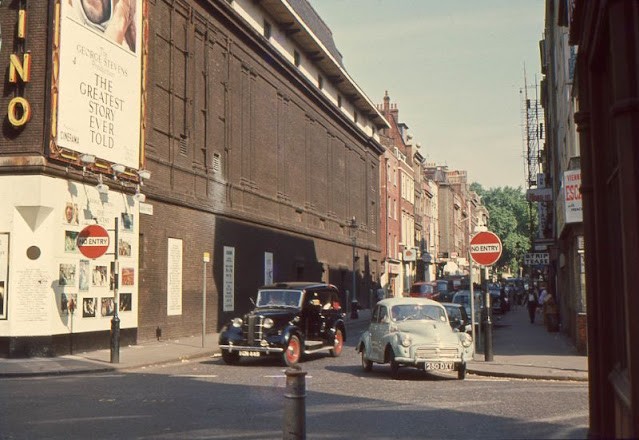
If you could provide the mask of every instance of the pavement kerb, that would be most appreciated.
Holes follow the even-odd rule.
[[[519,379],[553,381],[588,382],[588,377],[583,378],[583,377],[560,375],[549,375],[529,373],[521,373],[497,371],[479,370],[468,367],[467,373],[479,376],[488,377],[508,378]]]
[[[58,376],[83,375],[112,372],[120,369],[116,367],[103,367],[99,368],[91,368],[68,370],[54,370],[31,372],[0,372],[0,378],[16,378],[35,377]]]

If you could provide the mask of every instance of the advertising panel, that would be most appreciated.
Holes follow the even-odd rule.
[[[56,54],[58,59],[57,94],[57,108],[52,130],[58,146],[82,153],[91,154],[102,159],[136,169],[140,166],[142,72],[142,0],[65,0],[60,2],[60,32],[54,48],[54,69]]]
[[[234,266],[235,248],[224,246],[223,265],[223,311],[225,312],[234,311]]]
[[[564,189],[565,211],[565,223],[579,223],[583,221],[582,208],[582,196],[580,191],[581,181],[581,170],[569,170],[564,172]]]
[[[183,273],[182,269],[183,259],[183,244],[182,239],[168,238],[167,273],[167,315],[182,315],[182,277]]]

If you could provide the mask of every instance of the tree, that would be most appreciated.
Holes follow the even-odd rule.
[[[523,264],[524,254],[530,251],[531,245],[531,213],[529,204],[521,187],[516,188],[510,187],[499,187],[486,190],[479,183],[472,183],[469,188],[478,194],[489,213],[489,229],[500,237],[503,249],[501,258],[496,264],[497,272],[504,272],[506,268],[513,273],[518,273],[519,267]],[[535,227],[536,219],[532,216],[532,231]]]

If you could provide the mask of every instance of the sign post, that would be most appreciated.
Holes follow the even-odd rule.
[[[472,260],[485,268],[494,264],[498,261],[502,253],[502,245],[501,241],[497,235],[489,231],[483,231],[475,235],[470,242],[470,253]],[[484,349],[485,361],[493,361],[492,338],[492,325],[490,301],[490,294],[488,289],[485,290],[485,301],[486,319],[484,343]],[[483,281],[481,285],[486,285]]]
[[[114,262],[113,279],[114,287],[114,314],[111,323],[111,363],[119,363],[120,332],[120,321],[118,313],[119,304],[118,295],[119,282],[118,241],[118,231],[119,233],[118,217],[115,217],[115,228],[114,237],[115,241],[114,246]]]
[[[210,252],[203,252],[203,282],[202,305],[202,348],[206,347],[205,346],[206,324],[206,296],[207,298],[206,289],[207,264],[210,261]]]

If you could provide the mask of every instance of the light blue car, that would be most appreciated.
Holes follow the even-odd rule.
[[[369,328],[361,337],[356,347],[361,354],[361,363],[364,371],[371,371],[374,363],[390,365],[391,377],[397,377],[400,366],[409,366],[428,371],[457,371],[459,379],[465,379],[467,361],[472,360],[473,352],[472,338],[469,334],[451,329],[445,308],[438,302],[423,298],[390,298],[378,302],[373,311]]]

